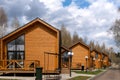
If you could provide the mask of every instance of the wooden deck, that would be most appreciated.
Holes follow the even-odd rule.
[[[0,73],[6,73],[4,74],[13,73],[36,73],[36,67],[40,67],[40,62],[37,60],[0,60]],[[53,74],[59,74],[59,70],[55,70],[53,71],[49,70],[45,70],[44,72],[43,70],[43,74],[50,74],[48,73]]]
[[[8,70],[4,71],[6,70],[2,71],[4,70],[0,71],[0,73],[6,73],[4,74],[13,73],[35,73],[37,71],[24,71],[26,70],[22,71],[18,71]]]
[[[37,67],[41,66],[40,65],[40,62],[37,60],[0,60],[0,72],[6,72],[4,73],[8,72],[9,73],[10,72],[11,73],[15,72],[13,73],[24,73],[22,72],[27,73],[35,73],[36,66]]]
[[[16,73],[31,73],[35,74],[37,72],[35,71],[31,71],[23,70],[19,71],[15,70],[16,71],[12,70],[5,70],[7,71],[3,70],[1,71],[0,69],[0,74],[1,76],[4,72],[4,74],[14,73],[18,74]],[[42,73],[46,75],[51,74],[60,74],[60,72],[58,71],[45,71]]]

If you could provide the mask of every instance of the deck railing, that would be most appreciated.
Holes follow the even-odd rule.
[[[35,71],[35,68],[39,66],[40,66],[40,61],[36,60],[0,60],[0,70],[22,70]]]

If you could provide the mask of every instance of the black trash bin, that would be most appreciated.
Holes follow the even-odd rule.
[[[104,69],[106,69],[106,65],[104,65]]]
[[[84,71],[84,66],[82,66],[82,71]]]
[[[36,70],[36,79],[34,80],[42,80],[42,67],[37,67]]]

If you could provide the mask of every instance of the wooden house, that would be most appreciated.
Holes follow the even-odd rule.
[[[1,72],[8,71],[13,72],[15,73],[24,71],[25,74],[25,71],[30,71],[35,72],[35,68],[38,67],[42,67],[43,69],[43,73],[55,71],[61,67],[60,60],[60,41],[60,31],[42,20],[38,18],[35,19],[28,23],[16,30],[5,36],[0,39],[0,70]]]
[[[89,68],[90,62],[90,52],[89,47],[85,44],[81,42],[78,42],[74,44],[69,48],[73,53],[72,60],[72,68],[75,69],[81,69],[81,66],[84,66],[84,69]],[[85,58],[87,55],[87,59]]]
[[[101,53],[100,52],[96,50],[92,50],[91,52],[90,59],[90,63],[91,65],[90,66],[96,69],[102,68],[102,60]]]
[[[104,67],[108,67],[109,65],[109,58],[107,54],[106,53],[102,53],[103,66]]]

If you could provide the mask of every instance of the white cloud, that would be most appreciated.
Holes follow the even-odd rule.
[[[101,38],[107,38],[107,40],[110,39],[108,40],[113,39],[113,35],[112,34],[108,34],[108,32],[101,32],[103,31],[100,32],[93,35],[93,39],[97,39],[95,38],[101,39],[99,38],[103,39]]]
[[[95,38],[102,37],[107,37],[107,35],[108,37],[107,32],[100,32],[102,33],[98,33],[94,35]]]
[[[63,7],[62,4],[62,2],[65,0],[39,0],[39,1],[44,3],[46,7],[50,9],[52,12],[58,10]]]
[[[51,12],[49,12],[49,18],[46,20],[53,25],[58,27],[62,25],[60,24],[65,24],[65,25],[70,32],[73,33],[75,31],[77,31],[79,35],[80,36],[84,37],[87,36],[89,40],[91,40],[98,41],[100,44],[104,42],[105,43],[109,46],[113,45],[114,47],[113,39],[112,35],[108,35],[107,32],[108,30],[115,20],[119,15],[117,11],[117,6],[112,2],[110,2],[106,0],[92,0],[90,5],[88,7],[84,8],[80,8],[74,1],[74,0],[72,2],[69,6],[63,7],[62,5],[62,1],[60,0],[52,0],[52,2],[49,2],[43,1],[47,6]]]
[[[36,17],[39,17],[43,19],[52,25],[53,25],[58,28],[60,28],[60,27],[63,23],[72,34],[76,30],[80,37],[81,35],[82,37],[87,36],[89,40],[94,39],[95,41],[104,42],[107,44],[112,45],[113,43],[112,35],[108,36],[106,31],[108,31],[108,30],[115,20],[116,18],[120,18],[120,13],[117,12],[118,8],[118,4],[116,3],[120,3],[120,0],[85,0],[90,2],[90,5],[84,8],[82,8],[75,3],[76,0],[72,0],[71,4],[65,7],[63,6],[62,2],[66,1],[64,0],[39,0],[39,3],[38,0],[17,0],[13,1],[7,0],[1,0],[0,3],[0,5],[6,8],[6,10],[10,17],[13,17],[16,13],[17,15],[21,21],[23,24],[23,22],[27,22]],[[111,39],[110,41],[108,40]],[[20,4],[17,4],[18,3]]]

